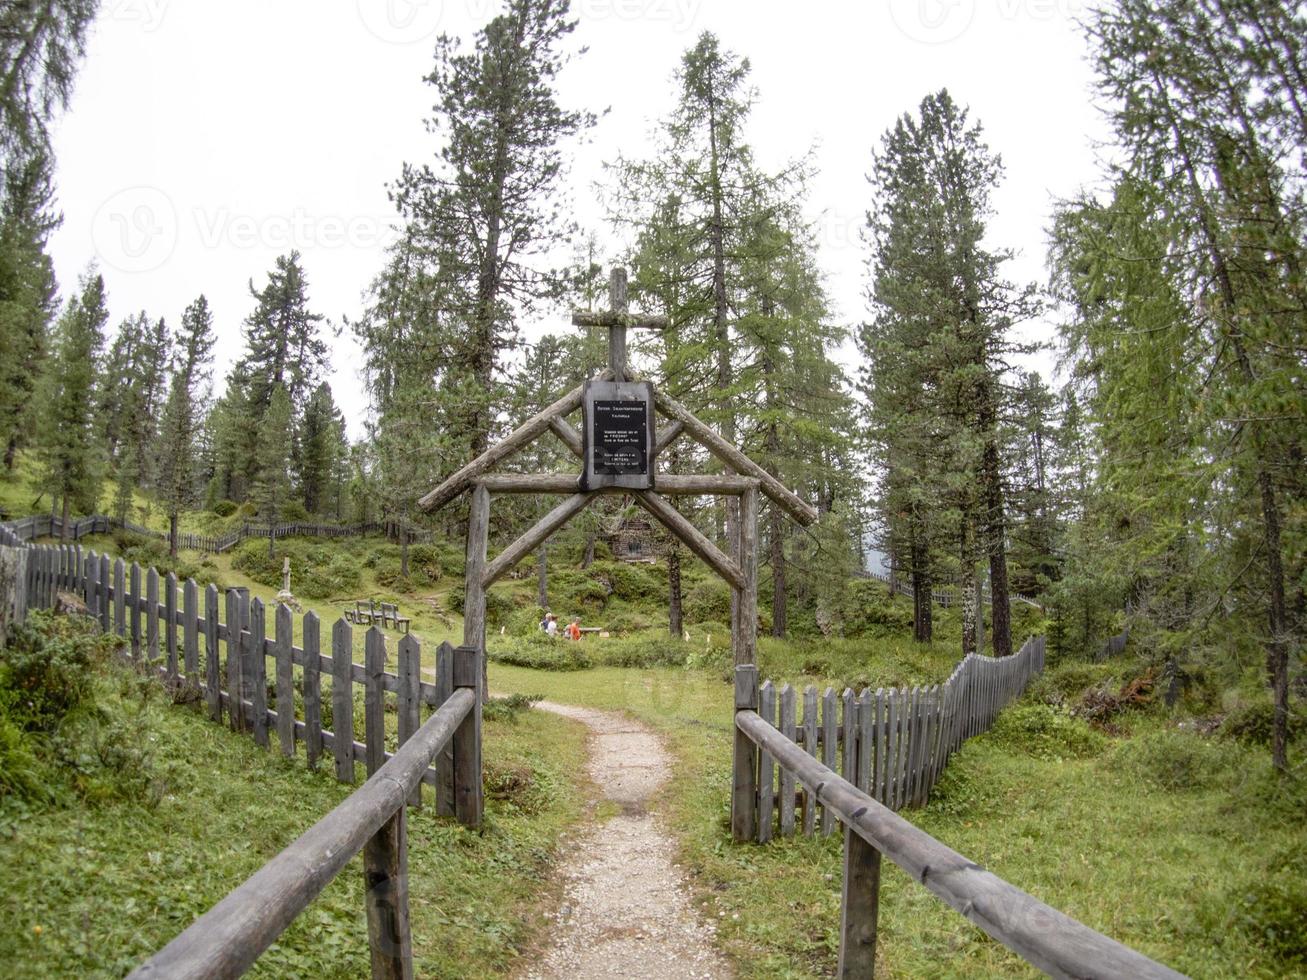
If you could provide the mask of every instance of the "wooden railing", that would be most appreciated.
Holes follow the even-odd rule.
[[[478,711],[479,658],[475,650],[459,648],[454,661],[455,693],[363,786],[132,973],[131,978],[183,980],[237,977],[244,973],[361,850],[364,855],[365,895],[373,977],[412,978],[413,969],[408,902],[406,806],[436,755],[452,744],[456,768],[470,770],[480,762],[471,758],[480,735],[472,730]]]
[[[842,978],[869,977],[874,975],[881,855],[886,856],[915,880],[996,940],[1051,976],[1111,980],[1158,980],[1183,976],[1078,922],[987,871],[918,828],[808,754],[757,713],[758,686],[756,666],[736,667],[736,733],[774,760],[784,772],[790,773],[844,828],[844,862],[838,975]],[[748,793],[753,787],[741,786],[738,772],[735,793]]]

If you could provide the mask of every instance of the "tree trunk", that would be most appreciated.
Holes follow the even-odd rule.
[[[929,567],[929,558],[925,544],[915,535],[910,547],[911,553],[911,573],[914,609],[914,640],[919,643],[930,643],[933,639],[933,603],[932,594],[933,584]]]
[[[547,559],[548,543],[541,543],[539,550],[537,573],[537,603],[543,610],[548,610],[547,585]]]
[[[784,518],[777,506],[773,504],[769,507],[770,521],[770,536],[771,560],[773,576],[772,623],[771,633],[774,637],[783,638],[787,631],[786,563],[783,538]]]
[[[592,531],[587,538],[586,545],[584,550],[581,568],[586,570],[593,564],[595,557],[596,534]]]
[[[988,541],[993,633],[993,653],[995,657],[1009,656],[1012,652],[1008,572],[1006,559],[1005,520],[999,454],[996,440],[991,433],[984,448],[984,470],[986,525]]]
[[[985,645],[985,628],[983,582],[983,576],[978,570],[975,576],[974,590],[976,611],[977,652],[984,653]],[[997,646],[997,633],[994,640]],[[995,649],[995,656],[999,655]]]
[[[70,506],[68,494],[65,492],[62,499],[62,516],[60,538],[61,542],[67,542],[68,538],[69,512]]]
[[[409,575],[409,536],[407,527],[401,523],[400,530],[401,560],[401,577],[407,579]]]
[[[270,521],[268,526],[269,530],[269,547],[268,551],[269,557],[275,557],[275,538],[276,526],[275,521]]]
[[[668,607],[669,619],[669,633],[678,638],[683,635],[680,556],[679,545],[674,544],[669,548],[668,559],[668,573],[669,595]]]
[[[4,458],[4,465],[6,470],[12,472],[15,463],[17,443],[17,439],[16,435],[11,435],[8,441]]]
[[[178,514],[174,509],[169,516],[170,523],[169,534],[170,557],[176,559],[178,555]]]
[[[974,533],[968,518],[964,516],[963,520],[960,545],[960,576],[959,587],[962,609],[962,655],[977,652],[976,607],[976,597],[974,585],[975,572]]]

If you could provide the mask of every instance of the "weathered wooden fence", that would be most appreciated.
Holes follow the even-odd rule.
[[[1004,705],[1019,695],[1044,664],[1044,638],[1029,639],[1017,655],[999,659],[970,655],[961,662],[945,684],[931,687],[822,694],[810,687],[804,691],[802,720],[796,717],[796,692],[787,685],[777,693],[769,681],[759,686],[756,666],[738,666],[735,674],[736,737],[750,747],[747,766],[734,772],[732,809],[735,839],[766,841],[778,834],[832,832],[837,823],[844,828],[844,863],[838,976],[845,978],[874,976],[881,854],[992,937],[1052,976],[1148,980],[1182,975],[1081,924],[983,869],[894,813],[901,806],[923,804],[950,756],[965,739],[988,729]]]
[[[754,711],[793,743],[891,810],[923,805],[949,759],[965,739],[987,730],[1005,705],[1021,695],[1031,678],[1043,671],[1045,651],[1044,637],[1030,638],[1016,655],[1000,659],[968,654],[944,683],[927,687],[824,691],[808,686],[801,694],[788,684],[777,689],[770,680],[762,683]],[[752,808],[751,831],[736,838],[754,837],[762,843],[778,835],[832,833],[837,815],[817,803],[814,792],[797,785],[793,773],[777,769],[774,760],[764,751],[757,761],[757,783]]]
[[[889,586],[895,593],[913,598],[915,592],[910,582],[900,578],[864,569],[857,573],[857,577],[873,579]],[[949,589],[933,588],[931,594],[932,602],[947,609],[960,601],[955,592]],[[1043,605],[1034,598],[1024,594],[1012,592],[1009,596],[1010,601],[1022,603],[1043,610]],[[992,605],[992,592],[987,582],[982,588],[982,602]]]
[[[1127,627],[1121,633],[1109,638],[1097,653],[1096,660],[1101,662],[1124,652],[1129,638],[1129,628]]]
[[[435,683],[424,682],[421,645],[409,634],[398,642],[396,673],[389,672],[386,636],[375,627],[366,631],[364,664],[353,663],[353,628],[342,618],[331,628],[330,655],[322,653],[318,618],[311,612],[302,617],[296,646],[293,611],[281,604],[270,608],[234,589],[221,598],[216,586],[198,585],[70,545],[33,546],[10,527],[0,526],[0,632],[33,609],[53,607],[60,592],[82,598],[90,616],[123,641],[124,657],[159,676],[175,693],[191,692],[214,721],[251,734],[257,743],[293,757],[301,743],[310,768],[330,752],[338,781],[356,782],[356,763],[363,762],[369,777],[363,786],[133,974],[140,977],[232,977],[241,975],[359,851],[363,851],[373,976],[412,977],[412,959],[408,925],[405,809],[423,806],[422,784],[432,785],[437,811],[476,827],[483,816],[481,745],[481,651],[442,643],[431,666]],[[355,739],[355,686],[361,687],[364,706],[362,741]],[[397,716],[397,750],[386,752],[386,713]],[[324,723],[324,673],[327,677],[330,726]],[[296,693],[302,701],[302,718],[296,714]],[[266,635],[270,611],[274,635]]]
[[[179,548],[213,554],[226,552],[248,538],[324,537],[333,539],[374,534],[383,534],[396,539],[403,528],[391,522],[370,522],[352,525],[327,525],[305,522],[284,523],[272,526],[247,523],[223,536],[208,536],[181,532],[178,537]],[[138,535],[164,541],[170,540],[168,534],[133,523],[102,515],[94,515],[69,521],[67,538],[75,542],[88,535],[111,533],[115,530],[125,530]],[[20,541],[32,541],[44,537],[63,538],[64,523],[60,517],[38,514],[4,524]],[[433,533],[409,528],[408,540],[413,543],[430,541]]]

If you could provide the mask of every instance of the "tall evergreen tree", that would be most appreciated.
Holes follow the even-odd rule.
[[[74,504],[86,513],[94,509],[99,497],[101,477],[100,445],[95,426],[95,394],[98,368],[103,348],[103,330],[108,318],[103,278],[90,272],[82,278],[80,295],[70,300],[55,329],[52,353],[40,387],[41,430],[38,444],[43,486],[62,503],[63,537],[67,538],[69,515]]]
[[[569,59],[564,47],[574,27],[567,0],[509,0],[503,11],[476,34],[472,51],[460,51],[456,40],[443,35],[437,44],[435,68],[426,80],[440,93],[428,129],[445,137],[436,164],[406,164],[393,194],[413,241],[443,283],[443,302],[459,328],[451,336],[456,374],[447,385],[461,407],[461,436],[475,455],[489,445],[503,352],[516,341],[515,314],[561,295],[566,278],[546,265],[546,256],[570,231],[557,202],[563,162],[560,144],[592,124],[591,115],[561,107],[555,94],[556,78]]]
[[[160,432],[162,452],[159,459],[158,492],[168,512],[170,553],[176,557],[178,544],[178,521],[181,510],[194,499],[199,450],[199,412],[203,386],[210,379],[214,340],[212,316],[206,297],[201,296],[184,312],[167,400],[163,410]]]
[[[279,383],[272,389],[268,407],[261,420],[258,437],[259,452],[257,481],[254,488],[254,498],[258,506],[260,515],[269,527],[269,555],[275,554],[275,538],[273,532],[280,517],[281,511],[291,494],[291,465],[293,430],[293,413],[291,400],[285,387]]]
[[[47,345],[49,329],[57,311],[56,284],[52,263],[47,251],[48,238],[60,221],[53,209],[52,167],[48,156],[39,151],[29,155],[21,165],[4,170],[0,198],[0,435],[6,471],[13,469],[17,449],[30,433],[34,391]]]
[[[338,457],[347,446],[342,446],[344,419],[334,402],[330,386],[323,381],[314,391],[305,407],[300,427],[299,446],[299,481],[305,509],[311,515],[320,514],[330,509],[330,488]]]

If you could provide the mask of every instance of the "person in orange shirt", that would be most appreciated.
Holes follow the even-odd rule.
[[[581,638],[581,630],[579,626],[579,618],[575,617],[567,626],[565,632],[569,639],[576,641]]]

